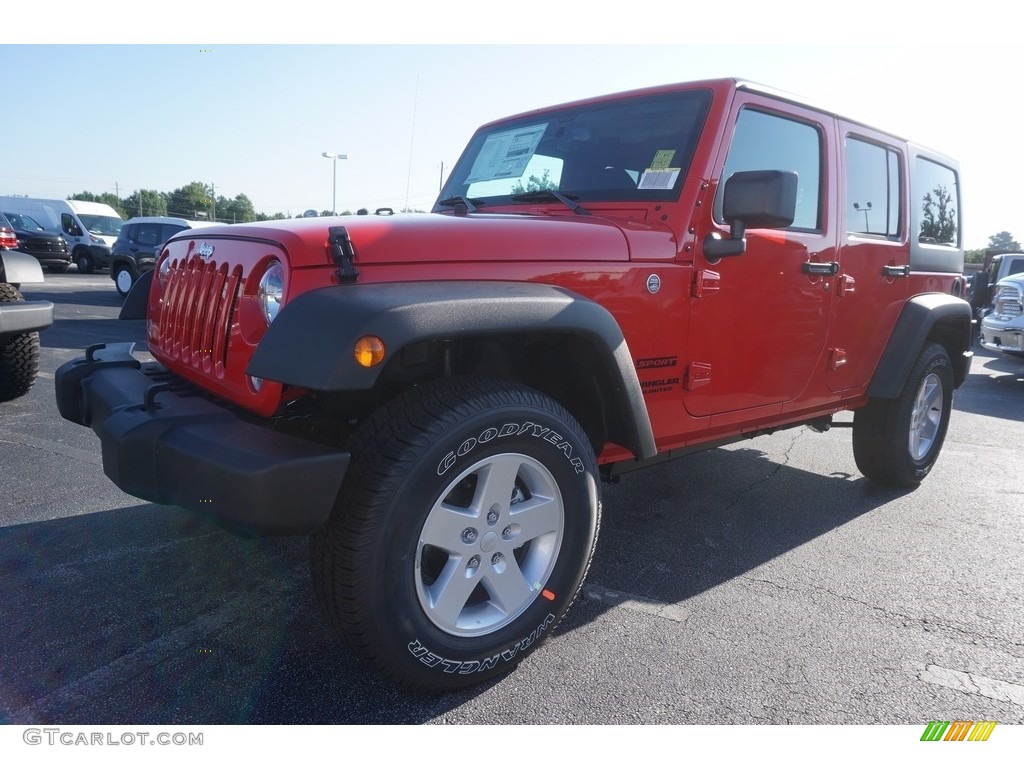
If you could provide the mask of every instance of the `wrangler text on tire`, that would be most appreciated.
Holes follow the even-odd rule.
[[[582,428],[563,407],[541,393],[509,382],[465,377],[441,381],[411,389],[379,410],[358,429],[351,442],[352,462],[331,518],[310,540],[314,588],[327,619],[361,657],[400,684],[410,689],[441,690],[468,686],[512,668],[549,635],[576,597],[588,569],[601,517],[595,453]]]
[[[952,364],[944,346],[933,343],[926,345],[917,359],[899,396],[893,400],[874,399],[865,407],[855,412],[853,434],[853,447],[857,466],[866,477],[882,485],[901,487],[913,487],[919,484],[931,470],[940,452],[948,426],[951,409],[953,386]]]

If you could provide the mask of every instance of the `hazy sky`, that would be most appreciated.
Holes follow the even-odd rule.
[[[907,136],[959,159],[963,175],[966,246],[983,247],[991,234],[1005,229],[1024,239],[1024,207],[1007,190],[1024,176],[1024,154],[1018,150],[1017,113],[1022,72],[1016,49],[966,42],[916,43],[933,35],[911,36],[912,43],[877,37],[880,42],[807,45],[787,27],[787,34],[736,34],[742,44],[679,45],[506,44],[509,40],[552,39],[551,27],[530,23],[528,14],[492,32],[493,44],[324,44],[327,39],[352,40],[354,30],[335,19],[309,29],[316,44],[263,45],[201,42],[175,45],[45,44],[0,46],[0,65],[9,106],[0,135],[0,194],[63,197],[79,191],[128,193],[137,188],[169,191],[195,180],[214,184],[218,195],[248,194],[258,211],[291,213],[331,207],[333,162],[320,156],[323,151],[346,153],[350,159],[337,162],[337,210],[384,206],[429,208],[436,197],[442,165],[449,170],[474,129],[483,122],[528,109],[631,88],[733,74],[790,91],[849,116]],[[665,41],[664,19],[656,14],[650,18],[653,39]],[[729,22],[724,18],[705,39],[721,40]],[[458,4],[443,12],[456,17],[480,6]],[[294,34],[271,35],[259,30],[250,39],[297,39]],[[703,39],[680,21],[680,40]],[[387,40],[387,30],[377,26],[364,39]],[[244,36],[218,32],[215,38],[229,40]],[[429,39],[431,34],[407,35],[405,39]]]

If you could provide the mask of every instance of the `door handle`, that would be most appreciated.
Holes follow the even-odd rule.
[[[909,277],[910,271],[910,265],[885,265],[882,269],[883,275],[894,277]]]
[[[840,266],[838,262],[805,262],[802,266],[802,273],[810,275],[833,275],[838,274]]]

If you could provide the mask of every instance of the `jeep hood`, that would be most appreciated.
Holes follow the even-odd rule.
[[[639,246],[650,257],[670,258],[676,254],[673,240],[667,229],[653,227],[636,220],[615,220],[598,216],[564,216],[478,213],[466,216],[439,214],[402,214],[390,216],[352,216],[283,220],[207,228],[175,235],[175,239],[186,237],[198,240],[226,237],[272,241],[281,245],[287,253],[292,267],[321,266],[329,262],[326,244],[330,227],[345,227],[354,246],[356,266],[494,261],[533,262],[550,260],[569,261],[628,261]]]

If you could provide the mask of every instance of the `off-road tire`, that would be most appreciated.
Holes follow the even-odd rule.
[[[896,487],[916,487],[933,468],[942,447],[950,419],[953,388],[952,364],[945,347],[932,343],[925,346],[914,365],[899,396],[893,399],[872,399],[867,406],[854,412],[853,449],[857,466],[865,477],[881,485]]]
[[[465,377],[417,386],[387,404],[362,424],[350,442],[352,458],[339,498],[328,522],[312,535],[310,549],[314,592],[327,620],[365,661],[407,689],[439,691],[469,686],[510,670],[550,634],[577,596],[591,561],[600,522],[599,482],[594,451],[581,426],[563,407],[539,392],[509,382]]]
[[[27,394],[34,382],[39,368],[40,348],[38,332],[32,332],[4,338],[0,336],[0,402],[5,402]],[[23,297],[15,287],[7,283],[0,283],[0,303],[14,303],[24,301]]]

